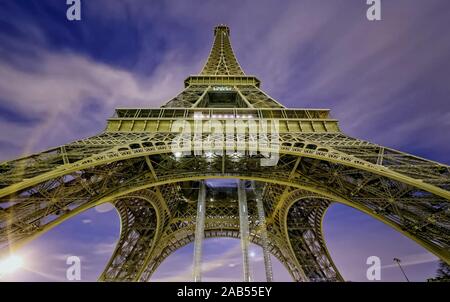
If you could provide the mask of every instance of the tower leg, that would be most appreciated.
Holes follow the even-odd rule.
[[[156,194],[148,190],[142,190],[136,195],[125,196],[113,202],[120,216],[121,222],[121,234],[115,250],[112,256],[99,279],[101,281],[138,281],[143,271],[151,257],[154,249],[157,245],[161,231],[161,226],[164,225],[164,219],[161,213],[161,208],[158,206]]]
[[[258,215],[260,235],[262,245],[264,261],[266,277],[266,282],[273,282],[273,274],[272,267],[268,245],[268,238],[266,224],[265,215],[262,198],[261,190],[256,188],[254,180],[252,184],[256,197],[256,202]]]
[[[205,202],[206,192],[205,185],[204,181],[201,181],[199,190],[198,199],[197,210],[196,225],[195,234],[194,249],[193,272],[193,282],[201,282],[201,272],[202,250],[204,236],[205,216],[206,209]]]
[[[335,281],[333,282],[344,281],[332,260],[325,245],[322,227],[322,221],[330,202],[321,198],[309,197],[302,198],[298,196],[297,200],[288,210],[286,217],[287,235],[294,256],[304,275],[300,278],[312,282]]]
[[[251,280],[249,266],[249,259],[248,255],[249,243],[249,234],[248,215],[248,211],[246,194],[245,185],[245,181],[241,180],[238,180],[238,196],[239,206],[240,228],[241,246],[243,261],[243,282],[250,282]]]

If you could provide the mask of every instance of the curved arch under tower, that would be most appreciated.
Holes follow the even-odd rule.
[[[260,81],[254,76],[244,74],[231,48],[229,27],[222,25],[215,27],[213,46],[201,74],[187,77],[183,91],[160,108],[134,108],[118,109],[108,121],[106,129],[100,134],[39,153],[0,164],[0,248],[4,251],[18,247],[69,218],[91,207],[107,202],[113,202],[121,216],[121,236],[114,253],[100,279],[106,281],[147,281],[160,263],[177,248],[195,240],[201,252],[201,237],[241,237],[244,257],[249,241],[259,244],[278,258],[297,281],[342,281],[342,277],[331,259],[323,239],[322,220],[330,202],[340,202],[360,210],[387,224],[415,241],[446,262],[450,264],[450,170],[449,166],[347,136],[341,132],[337,122],[325,109],[288,109],[260,89]],[[212,187],[201,188],[205,179],[240,179],[234,190],[218,192]],[[220,134],[217,129],[229,129],[233,131]],[[255,135],[250,129],[266,130]]]

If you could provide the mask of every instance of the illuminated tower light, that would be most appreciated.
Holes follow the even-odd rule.
[[[23,260],[20,256],[14,255],[12,255],[7,258],[1,261],[0,262],[0,277],[6,274],[12,273],[23,266]]]

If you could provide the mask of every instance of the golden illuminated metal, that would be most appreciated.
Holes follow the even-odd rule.
[[[327,109],[287,109],[260,89],[260,81],[254,76],[245,74],[236,59],[230,44],[230,29],[221,24],[214,29],[214,43],[207,61],[200,74],[187,77],[183,91],[160,108],[121,108],[109,119],[105,130],[100,134],[39,153],[0,164],[0,246],[5,251],[15,249],[73,216],[102,203],[113,202],[121,218],[121,235],[114,253],[100,278],[104,281],[145,281],[172,252],[194,240],[198,195],[199,182],[213,178],[240,179],[243,187],[251,182],[262,190],[256,194],[254,189],[246,191],[248,214],[249,240],[262,246],[282,262],[296,281],[343,281],[329,254],[323,238],[322,220],[331,202],[339,202],[355,208],[383,222],[417,242],[443,260],[450,264],[450,170],[449,166],[350,137],[341,132],[337,121],[331,118]],[[273,167],[260,166],[258,157],[246,154],[237,159],[228,155],[174,156],[184,150],[173,149],[172,142],[178,133],[170,131],[173,124],[181,120],[194,125],[196,113],[201,115],[206,123],[209,119],[224,120],[250,116],[258,125],[265,121],[279,121],[280,148],[260,151],[280,152],[278,164]],[[233,198],[205,198],[204,237],[240,237],[239,202],[236,194]],[[261,233],[260,213],[265,214],[264,233]],[[263,211],[256,206],[258,196],[262,199]]]

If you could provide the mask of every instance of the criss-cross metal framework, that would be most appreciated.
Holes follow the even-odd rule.
[[[323,237],[322,222],[327,208],[334,202],[342,203],[357,209],[385,223],[415,241],[446,262],[450,264],[450,167],[445,165],[348,136],[340,131],[337,121],[331,118],[327,109],[287,109],[260,89],[260,81],[255,77],[244,74],[232,50],[229,27],[221,25],[214,28],[214,44],[201,74],[187,77],[183,91],[160,108],[118,108],[102,133],[36,154],[0,164],[0,247],[4,251],[16,248],[73,216],[105,202],[113,203],[120,215],[121,233],[117,246],[100,279],[106,281],[145,281],[172,252],[195,240],[194,279],[200,280],[202,238],[229,237],[242,239],[244,279],[250,280],[247,254],[248,242],[263,246],[268,280],[272,279],[269,253],[278,258],[296,281],[343,281],[329,254]],[[172,126],[179,121],[193,125],[197,114],[203,117],[203,122],[232,120],[237,121],[246,116],[258,124],[276,120],[279,124],[277,148],[269,144],[256,153],[244,152],[237,156],[225,152],[178,156],[176,141],[179,134]],[[235,190],[218,193],[207,181],[213,179],[237,179]],[[260,165],[263,151],[280,153],[276,166]],[[196,138],[207,141],[209,133],[204,132]],[[242,132],[241,138],[248,139],[250,134]]]

